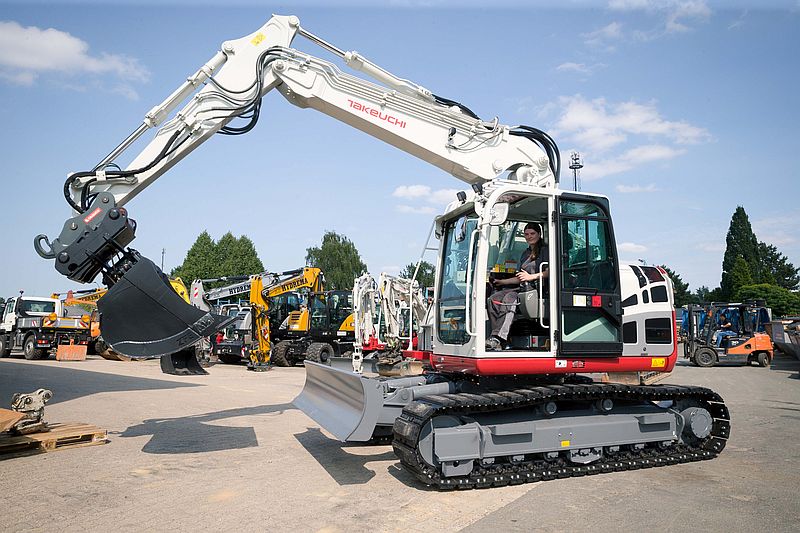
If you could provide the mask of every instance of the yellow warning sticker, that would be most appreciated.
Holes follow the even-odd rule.
[[[561,447],[569,447],[570,445],[570,441],[568,440],[562,440],[561,443]]]
[[[252,38],[250,42],[255,46],[258,46],[265,38],[264,34],[259,32],[259,33],[255,35],[253,39]]]
[[[666,359],[664,358],[652,358],[651,361],[651,368],[664,368],[666,365]]]

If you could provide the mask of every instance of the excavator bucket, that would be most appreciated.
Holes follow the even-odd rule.
[[[161,356],[160,361],[161,369],[163,373],[175,375],[207,375],[208,373],[200,364],[197,358],[194,350],[190,348],[166,355]]]
[[[383,390],[380,381],[364,377],[360,375],[321,364],[305,361],[306,381],[303,390],[292,403],[298,408],[341,441],[367,441],[372,438],[383,404]]]
[[[100,317],[100,327],[104,341],[116,352],[132,358],[146,358],[168,356],[175,353],[173,368],[188,368],[190,358],[197,364],[194,354],[189,358],[177,353],[187,350],[204,337],[214,334],[236,319],[203,311],[186,303],[173,289],[168,279],[152,261],[142,257],[125,274],[98,302]],[[182,364],[184,358],[187,362]]]

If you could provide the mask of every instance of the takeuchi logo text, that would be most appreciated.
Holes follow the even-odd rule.
[[[407,123],[403,120],[399,119],[392,115],[383,112],[373,107],[367,106],[361,103],[348,99],[349,106],[353,109],[377,118],[388,123],[399,127],[400,128],[405,128]]]

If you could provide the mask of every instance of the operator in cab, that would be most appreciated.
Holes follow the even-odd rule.
[[[540,271],[541,263],[549,263],[548,248],[542,238],[542,229],[540,223],[530,222],[524,227],[524,237],[528,247],[523,252],[518,262],[517,273],[511,278],[494,280],[494,285],[498,290],[488,298],[487,305],[491,329],[491,333],[486,342],[486,350],[500,350],[506,347],[510,328],[519,303],[519,289],[522,284],[534,282],[547,279],[549,273],[546,266]]]

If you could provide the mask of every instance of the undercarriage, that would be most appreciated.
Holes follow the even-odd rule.
[[[307,362],[307,383],[295,404],[341,441],[390,441],[403,466],[422,482],[440,489],[488,487],[659,466],[714,458],[724,449],[730,430],[729,413],[719,394],[702,387],[663,385],[636,386],[593,382],[582,376],[572,376],[565,381],[557,376],[537,376],[537,382],[509,378],[473,380],[464,377],[440,374],[393,379],[368,378]]]
[[[729,434],[729,413],[720,396],[709,389],[668,385],[632,386],[608,384],[542,386],[478,394],[462,393],[427,396],[408,404],[394,424],[393,448],[403,465],[423,483],[442,489],[487,487],[668,465],[714,458],[724,447]]]

